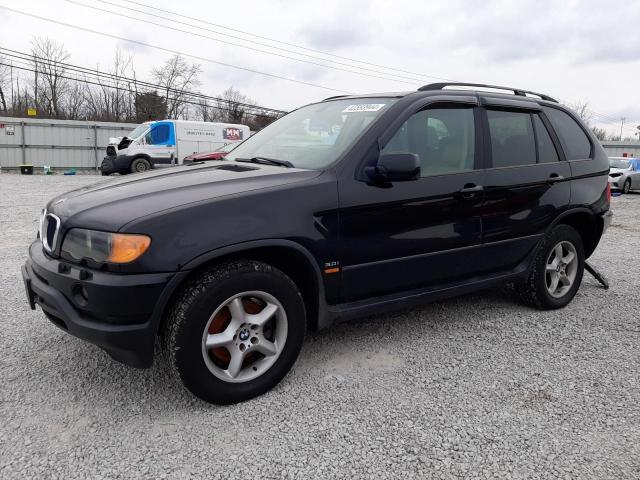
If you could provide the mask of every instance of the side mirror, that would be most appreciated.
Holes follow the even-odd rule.
[[[420,178],[420,160],[417,154],[402,152],[396,153],[385,153],[380,155],[378,161],[377,166],[367,168],[367,173],[374,183],[385,183],[416,180]]]

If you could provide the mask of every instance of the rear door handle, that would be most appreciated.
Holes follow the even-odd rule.
[[[549,184],[550,183],[554,183],[560,181],[565,180],[565,177],[556,173],[551,173],[548,179]]]

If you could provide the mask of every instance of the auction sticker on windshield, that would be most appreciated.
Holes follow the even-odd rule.
[[[366,112],[375,112],[383,108],[387,104],[353,104],[355,105],[350,105],[345,108],[342,112],[343,113]]]

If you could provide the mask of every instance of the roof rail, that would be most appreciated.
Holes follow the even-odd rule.
[[[526,94],[531,94],[539,97],[544,100],[558,103],[557,100],[547,95],[531,91],[501,86],[482,84],[459,82],[443,82],[439,83],[434,83],[422,86],[417,91],[427,91],[442,90],[446,87],[453,86],[478,87],[496,89],[510,91],[515,95],[520,96],[526,96]]]
[[[339,98],[347,97],[350,95],[338,95],[334,96],[328,97],[322,100],[322,101],[326,101]]]

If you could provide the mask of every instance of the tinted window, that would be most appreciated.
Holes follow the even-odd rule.
[[[559,157],[548,131],[538,114],[533,115],[535,129],[536,133],[538,150],[538,163],[550,163],[559,161]]]
[[[168,143],[169,137],[169,125],[164,124],[153,127],[150,132],[150,144],[155,145],[159,145]]]
[[[588,137],[576,121],[563,111],[553,108],[545,108],[544,110],[556,132],[560,140],[561,145],[568,160],[585,159],[591,157],[591,145]]]
[[[536,164],[536,150],[531,115],[524,112],[519,112],[488,110],[487,113],[491,140],[493,164],[494,167],[501,167]]]
[[[406,121],[394,135],[384,148],[382,152],[405,152],[414,153],[419,156],[421,164],[421,175],[425,176],[473,169],[475,156],[475,129],[473,108],[437,108],[424,110],[415,114]]]

